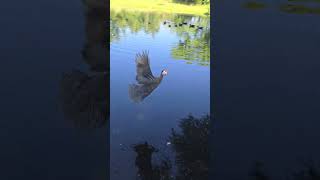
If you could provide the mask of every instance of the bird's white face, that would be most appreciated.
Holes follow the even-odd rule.
[[[169,73],[168,72],[166,69],[162,71],[162,75],[165,76]]]

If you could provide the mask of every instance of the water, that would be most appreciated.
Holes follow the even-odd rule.
[[[216,116],[215,133],[213,140],[215,154],[214,169],[216,179],[248,179],[248,175],[254,165],[255,161],[262,161],[268,174],[274,179],[285,179],[286,176],[303,169],[305,165],[301,162],[312,160],[319,162],[319,153],[320,147],[318,142],[319,134],[319,87],[318,79],[320,70],[319,57],[319,34],[320,30],[319,15],[307,13],[299,14],[281,11],[280,6],[289,2],[287,1],[259,1],[267,6],[261,9],[246,9],[243,4],[249,1],[221,1],[216,4],[215,32],[216,36],[214,43],[217,52],[214,76],[215,85],[214,100]],[[320,7],[317,3],[292,2],[288,4],[300,4],[310,7]]]
[[[26,2],[6,1],[0,5],[1,37],[0,45],[1,119],[1,179],[107,179],[108,161],[108,149],[107,122],[103,115],[108,108],[108,87],[98,88],[108,81],[108,77],[96,72],[105,72],[108,64],[105,51],[101,43],[107,35],[98,33],[98,37],[92,35],[88,32],[103,32],[104,16],[91,16],[85,13],[84,6],[81,1],[56,1],[46,2],[35,0]],[[319,105],[319,37],[320,28],[318,11],[301,8],[292,12],[280,8],[281,4],[288,4],[286,0],[276,1],[258,1],[267,4],[265,8],[245,8],[243,0],[239,1],[219,1],[216,5],[214,48],[217,53],[215,58],[214,81],[215,131],[211,143],[214,148],[214,169],[215,179],[248,179],[248,174],[257,160],[262,161],[273,179],[278,179],[303,168],[300,162],[311,159],[319,162]],[[130,24],[130,29],[124,21],[115,28],[119,33],[111,37],[111,62],[112,125],[111,168],[114,179],[132,177],[136,177],[135,154],[130,145],[146,141],[161,150],[155,154],[155,161],[167,156],[173,159],[176,152],[172,147],[173,143],[166,145],[172,128],[179,130],[178,121],[191,113],[197,117],[209,111],[209,73],[207,44],[203,41],[190,43],[189,50],[178,45],[180,39],[184,44],[186,37],[182,35],[188,28],[178,31],[163,25],[163,20],[175,18],[163,15],[162,19],[149,24],[142,18],[143,25]],[[148,48],[150,52],[152,72],[157,76],[163,68],[168,68],[169,73],[158,87],[140,105],[132,102],[128,94],[128,85],[135,82],[134,57],[136,53]],[[83,87],[93,87],[89,93],[95,101],[86,101],[88,96],[80,96],[74,100],[85,106],[65,106],[69,108],[64,109],[60,91],[62,87],[61,81],[64,73],[71,73],[74,68],[87,74],[73,77],[97,77],[85,82]],[[292,2],[306,6],[318,7],[318,3],[306,3]],[[80,51],[85,49],[86,43],[90,54],[85,58]],[[77,117],[94,117],[95,121],[85,118],[79,121]],[[98,113],[88,114],[83,109]],[[185,19],[196,21],[192,16]],[[129,15],[134,18],[140,14]],[[66,95],[65,102],[70,102]],[[195,153],[196,159],[200,155]],[[74,92],[79,95],[81,91]]]
[[[96,44],[96,39],[104,40],[99,37],[90,35],[85,29],[96,30],[87,24],[104,24],[104,16],[98,18],[86,13],[85,8],[91,7],[79,1],[59,1],[46,2],[34,0],[27,2],[4,2],[0,7],[2,27],[0,31],[1,40],[0,45],[0,52],[1,64],[0,71],[1,91],[1,120],[0,124],[1,130],[1,172],[0,179],[32,179],[36,180],[45,179],[84,179],[106,179],[108,175],[108,154],[107,117],[106,110],[101,111],[101,107],[106,109],[109,102],[106,89],[107,78],[103,76],[93,76],[90,80],[80,83],[81,87],[75,88],[70,88],[81,80],[71,74],[70,79],[63,79],[63,73],[69,74],[75,69],[82,71],[82,78],[86,79],[88,75],[95,72],[91,68],[96,59],[83,57],[81,52],[87,44],[91,45]],[[91,112],[97,112],[98,116],[94,116]],[[106,11],[103,5],[100,10]],[[101,61],[106,62],[105,56]],[[107,53],[105,48],[102,54]],[[107,68],[106,63],[102,67]],[[89,89],[90,94],[85,93]],[[96,124],[93,120],[98,120]]]
[[[174,14],[166,14],[118,11],[111,11],[110,24],[111,22],[110,31],[111,40],[110,47],[111,84],[110,95],[110,107],[111,117],[110,121],[111,139],[111,179],[135,179],[138,175],[137,171],[140,167],[135,167],[136,154],[132,148],[133,144],[137,144],[146,142],[159,149],[159,152],[154,154],[153,161],[157,165],[164,157],[168,157],[174,164],[174,152],[168,138],[171,134],[171,128],[181,131],[178,125],[181,120],[191,114],[196,117],[200,117],[209,113],[210,91],[210,48],[209,44],[210,38],[210,27],[208,18]],[[164,77],[160,84],[146,97],[139,103],[134,102],[129,95],[129,85],[136,83],[136,70],[135,59],[136,53],[140,53],[144,50],[149,50],[150,66],[154,76],[159,76],[162,69],[168,69],[168,75]],[[203,29],[192,28],[187,25],[183,25],[179,26],[179,22],[185,22],[201,26]],[[163,23],[168,20],[172,23]],[[172,169],[174,175],[175,168]]]

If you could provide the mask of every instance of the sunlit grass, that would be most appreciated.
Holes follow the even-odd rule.
[[[170,0],[111,0],[110,3],[111,9],[118,11],[122,10],[133,11],[141,11],[150,12],[150,11],[166,13],[171,13],[186,14],[197,15],[202,16],[209,15],[210,11],[210,5],[191,5],[174,3]]]

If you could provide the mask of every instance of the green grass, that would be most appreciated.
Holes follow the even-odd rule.
[[[208,5],[191,5],[174,3],[170,0],[111,0],[110,3],[111,9],[112,9],[116,11],[124,10],[131,11],[129,10],[136,11],[142,11],[149,12],[151,11],[165,13],[171,13],[184,14],[197,15],[202,16],[209,15],[210,11],[210,6]]]

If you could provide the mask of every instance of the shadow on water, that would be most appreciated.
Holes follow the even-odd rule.
[[[105,126],[108,121],[110,112],[109,111],[109,59],[107,51],[109,50],[107,46],[107,35],[105,31],[106,27],[105,22],[105,9],[107,1],[101,0],[103,1],[84,1],[86,9],[85,14],[86,23],[85,24],[86,33],[85,44],[82,53],[83,60],[89,67],[89,71],[74,70],[64,74],[60,82],[62,106],[65,117],[73,123],[77,127],[90,128],[101,127]]]
[[[152,161],[153,153],[161,153],[158,149],[147,143],[136,144],[132,147],[136,153],[136,157],[135,164],[138,170],[138,176],[143,180],[158,180],[162,179],[167,180],[205,180],[209,178],[209,159],[210,153],[209,148],[210,118],[208,115],[198,118],[190,115],[185,118],[182,118],[179,124],[180,129],[176,130],[172,129],[172,131],[168,138],[168,142],[167,145],[170,146],[174,153],[175,159],[173,164],[168,158],[162,158],[157,166]],[[176,165],[176,172],[173,172],[174,165]]]
[[[161,25],[169,29],[179,37],[179,41],[174,44],[171,48],[171,55],[173,59],[180,60],[185,60],[189,64],[196,63],[200,65],[209,66],[210,62],[210,17],[196,17],[188,15],[178,14],[163,14],[152,12],[141,12],[117,11],[111,10],[110,23],[110,43],[117,41],[121,38],[126,36],[128,32],[125,30],[129,29],[131,33],[138,33],[139,31],[143,31],[148,34],[154,35],[159,32]]]

